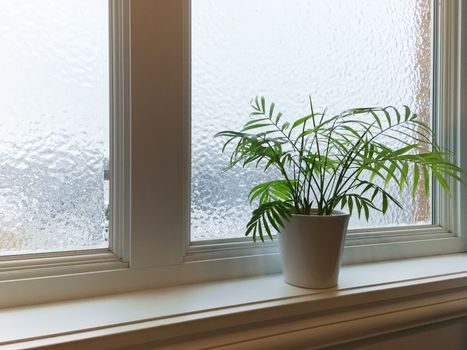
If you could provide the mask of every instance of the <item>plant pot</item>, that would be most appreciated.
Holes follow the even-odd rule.
[[[331,288],[337,285],[343,250],[349,219],[349,215],[335,210],[332,215],[327,216],[313,215],[292,215],[292,218],[286,223],[284,228],[279,236],[280,248],[284,279],[286,283],[296,286],[306,288]]]

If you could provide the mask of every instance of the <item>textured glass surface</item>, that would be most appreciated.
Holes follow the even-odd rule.
[[[108,0],[2,0],[0,15],[0,255],[107,247],[108,226],[106,217],[108,202],[108,181],[104,180],[109,154]]]
[[[210,239],[242,236],[251,210],[246,199],[249,187],[269,178],[260,171],[236,169],[226,173],[220,172],[227,163],[227,156],[220,156],[222,140],[212,138],[216,132],[228,129],[239,130],[248,119],[250,111],[249,102],[252,97],[263,95],[291,119],[308,114],[308,94],[312,97],[317,111],[326,108],[331,113],[354,107],[396,105],[408,104],[425,122],[431,119],[432,44],[432,4],[430,0],[238,0],[192,0],[192,240]],[[393,206],[386,217],[373,212],[369,222],[352,217],[351,227],[431,223],[430,201],[419,191],[415,200],[411,199],[409,193],[403,193],[405,212]]]

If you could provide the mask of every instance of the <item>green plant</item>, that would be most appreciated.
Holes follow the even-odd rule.
[[[254,186],[249,193],[250,203],[259,202],[247,225],[246,235],[252,234],[255,242],[258,236],[263,241],[266,234],[271,240],[273,229],[278,231],[293,214],[310,215],[313,207],[318,215],[331,215],[335,207],[347,208],[349,213],[356,211],[359,217],[363,214],[368,221],[372,209],[386,214],[390,202],[402,208],[397,198],[387,192],[388,185],[395,184],[402,191],[408,187],[414,197],[420,185],[424,181],[424,191],[429,194],[431,173],[445,191],[450,192],[449,178],[461,181],[462,170],[450,160],[452,153],[441,150],[434,140],[432,131],[428,125],[418,120],[418,116],[406,106],[400,109],[394,107],[354,108],[333,116],[327,116],[325,112],[315,114],[310,97],[311,113],[292,122],[283,121],[282,113],[276,112],[275,103],[267,105],[264,97],[258,97],[251,101],[251,120],[246,123],[241,131],[222,131],[215,136],[227,138],[221,152],[232,144],[233,148],[226,171],[237,165],[245,166],[252,165],[265,171],[275,168],[282,178]]]

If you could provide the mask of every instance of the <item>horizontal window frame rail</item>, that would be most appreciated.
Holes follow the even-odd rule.
[[[19,280],[19,279],[44,277],[60,275],[103,271],[110,270],[127,269],[129,264],[121,261],[123,260],[108,249],[91,249],[89,250],[84,250],[65,252],[59,252],[35,254],[31,254],[22,256],[5,256],[0,258],[0,281]]]
[[[347,242],[352,239],[356,239],[362,237],[368,238],[369,237],[379,237],[382,235],[395,235],[402,236],[400,235],[428,234],[449,233],[451,232],[439,225],[403,225],[399,226],[378,227],[364,228],[357,228],[348,230]],[[208,245],[213,245],[221,243],[233,243],[252,242],[251,237],[240,237],[236,238],[232,238],[209,240],[191,241],[191,247],[194,247]],[[272,238],[277,239],[278,235],[276,234]]]
[[[23,254],[16,254],[0,256],[0,264],[4,261],[24,261],[45,258],[73,257],[78,257],[84,255],[99,254],[103,254],[111,251],[107,248],[92,248],[88,249],[84,248],[85,249],[61,251],[55,251],[35,253]]]
[[[436,241],[442,239],[458,239],[457,235],[438,225],[417,225],[409,226],[372,228],[350,229],[346,239],[345,248],[364,246],[370,246],[382,244],[398,244],[406,242],[425,241]],[[202,260],[218,259],[224,257],[232,257],[256,255],[278,254],[278,236],[274,235],[275,241],[258,242],[254,243],[250,237],[235,238],[220,240],[214,240],[198,241],[192,242],[186,253],[185,262],[192,262]]]

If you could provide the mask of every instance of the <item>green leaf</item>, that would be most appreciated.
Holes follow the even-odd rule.
[[[355,197],[355,203],[357,207],[358,218],[360,218],[361,217],[362,205],[358,197]]]
[[[278,213],[277,211],[276,213],[276,208],[272,208],[271,211],[270,211],[275,220],[275,221],[279,226],[283,228],[284,226],[284,224]]]
[[[358,139],[362,138],[361,137],[361,135],[355,130],[351,127],[346,125],[342,125],[344,126],[340,126],[344,129],[348,131],[352,134]]]
[[[404,105],[405,116],[404,120],[406,121],[410,120],[411,115],[411,111],[409,107],[406,105]],[[416,118],[416,115],[415,116]]]
[[[382,110],[382,111],[384,114],[386,118],[389,125],[390,126],[392,126],[392,119],[389,113],[386,109],[387,108],[383,109]]]
[[[267,210],[266,214],[269,222],[278,233],[280,230],[280,229],[277,224],[275,219],[273,218],[271,214],[272,210],[268,211]]]
[[[247,236],[252,232],[255,227],[255,225],[254,224],[251,224],[247,225],[247,231],[245,232],[245,236]]]
[[[255,119],[248,121],[250,122],[245,123],[244,128],[252,124],[254,124],[260,122],[269,120],[269,118],[255,118]]]
[[[381,120],[376,112],[372,111],[370,111],[370,112],[377,123],[380,130],[382,130],[383,129],[382,125]]]
[[[387,171],[389,170],[385,167],[384,168],[384,163],[380,161],[381,162],[376,163],[374,168],[370,168],[368,169],[372,171],[369,181],[371,181],[372,182],[376,176],[377,174],[381,179],[385,179],[385,178],[382,172],[380,172],[381,167]]]
[[[271,125],[269,124],[252,124],[246,127],[247,128],[242,129],[242,133],[243,132],[254,129],[258,128],[267,127]]]
[[[270,106],[269,113],[269,117],[272,118],[274,113],[275,105],[273,102]]]
[[[261,220],[258,220],[258,230],[259,236],[261,241],[264,242],[264,237],[262,227]]]
[[[387,211],[388,207],[388,198],[386,193],[383,193],[382,202],[382,211],[384,215]]]
[[[313,117],[313,115],[308,115],[306,116],[301,118],[295,121],[292,126],[291,130],[292,130],[301,125],[305,123]]]
[[[413,174],[412,193],[412,198],[415,198],[416,193],[417,193],[419,181],[420,175],[419,167],[418,164],[415,164],[413,170]]]
[[[369,209],[367,204],[366,201],[362,201],[362,205],[364,210],[365,216],[366,221],[368,222],[369,218]]]
[[[400,123],[401,121],[401,115],[399,111],[395,108],[393,107],[394,112],[395,110],[397,121],[397,123]]]
[[[400,192],[402,195],[402,191],[405,184],[407,180],[409,170],[409,166],[407,162],[404,162],[400,175],[401,176],[400,183]]]
[[[383,189],[386,189],[389,184],[391,180],[392,179],[393,179],[397,182],[395,175],[395,171],[397,167],[396,163],[393,162],[389,168],[389,169],[386,175],[386,179],[384,184]]]
[[[263,215],[263,222],[265,230],[266,230],[267,234],[271,241],[273,241],[273,237],[271,233],[270,229],[265,217]]]
[[[259,97],[257,97],[259,96],[255,97],[255,105],[251,107],[253,107],[258,111],[260,111],[261,110],[259,102]]]
[[[434,168],[432,168],[433,175],[434,175],[436,179],[443,189],[445,191],[450,195],[451,195],[451,193],[449,185],[444,177],[438,171],[438,169]]]
[[[352,197],[349,197],[348,200],[347,204],[348,203],[349,214],[352,215],[353,207],[353,201]]]
[[[280,120],[283,115],[282,113],[278,113],[275,120],[275,124],[278,124]]]
[[[430,178],[428,170],[425,164],[422,165],[422,169],[424,180],[424,185],[425,193],[428,195],[430,192]]]
[[[400,156],[409,152],[414,149],[418,148],[420,146],[417,144],[411,144],[413,145],[408,145],[399,149],[395,151],[391,152],[390,157],[394,159],[398,158]]]
[[[343,196],[341,201],[342,205],[341,203],[341,209],[343,209],[347,203],[347,197],[345,196]]]
[[[378,188],[376,187],[374,192],[371,198],[371,201],[374,201],[378,193],[380,192]]]
[[[264,97],[261,97],[261,111],[264,112],[266,111],[266,102]]]

